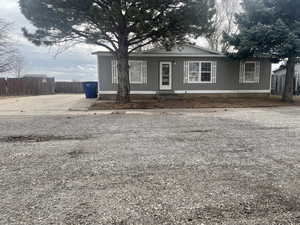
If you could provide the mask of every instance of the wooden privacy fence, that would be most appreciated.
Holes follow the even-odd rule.
[[[276,95],[280,95],[284,92],[285,84],[285,76],[283,75],[279,76],[272,76],[272,94]],[[294,95],[300,95],[300,76],[299,74],[296,74],[295,78],[294,76]]]
[[[69,93],[79,94],[84,93],[83,86],[83,82],[55,82],[55,78],[29,78],[10,78],[6,79],[4,78],[0,78],[0,96],[11,96],[42,95],[46,95],[58,93],[62,93],[71,94]]]
[[[0,96],[3,96],[7,95],[7,91],[6,80],[5,78],[0,78]]]
[[[9,78],[6,80],[1,78],[0,83],[0,95],[14,96],[33,95],[41,95],[54,94],[55,92],[55,79],[53,78]]]
[[[56,82],[55,87],[55,92],[58,93],[84,93],[83,87],[83,83],[79,82]]]

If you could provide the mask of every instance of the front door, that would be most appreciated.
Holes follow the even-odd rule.
[[[172,62],[161,62],[160,65],[160,89],[163,90],[171,90],[172,88]]]

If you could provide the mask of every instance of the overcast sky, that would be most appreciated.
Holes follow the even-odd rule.
[[[80,81],[93,80],[97,80],[96,71],[96,57],[90,54],[93,52],[100,49],[96,46],[92,46],[84,45],[75,47],[55,57],[56,50],[43,47],[39,47],[35,46],[26,40],[23,36],[21,30],[22,27],[31,28],[30,22],[22,15],[18,6],[18,0],[0,0],[0,18],[13,23],[11,30],[11,37],[16,43],[19,50],[25,59],[25,73],[36,74],[46,74],[53,77],[53,76],[58,80],[76,80]]]

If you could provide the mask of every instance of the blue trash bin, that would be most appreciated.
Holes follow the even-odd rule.
[[[96,82],[84,82],[83,85],[84,90],[86,97],[86,98],[90,99],[93,98],[97,98],[98,87],[98,83]]]

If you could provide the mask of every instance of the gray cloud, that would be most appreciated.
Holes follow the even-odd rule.
[[[22,26],[33,30],[33,28],[29,21],[22,15],[18,6],[18,0],[0,0],[0,18],[2,18],[9,22],[13,23],[11,31],[11,36],[19,50],[25,59],[25,69],[26,73],[39,73],[46,74],[49,76],[55,76],[57,80],[78,80],[82,81],[87,80],[97,80],[96,71],[96,57],[90,53],[99,49],[97,46],[79,45],[72,48],[60,54],[55,57],[57,50],[43,47],[37,47],[25,39],[22,34],[21,30]]]

